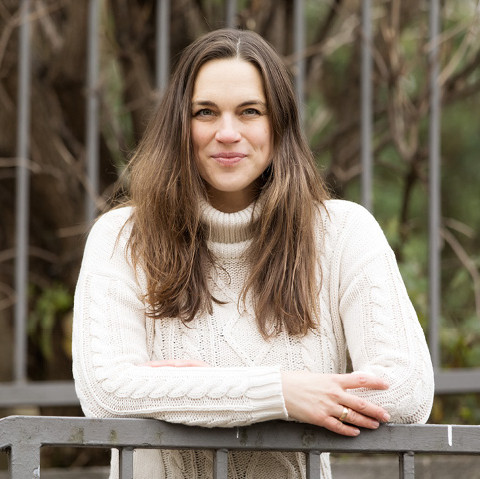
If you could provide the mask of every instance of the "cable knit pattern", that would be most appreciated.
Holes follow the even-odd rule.
[[[391,385],[387,391],[356,390],[357,394],[385,407],[395,422],[425,422],[430,412],[433,395],[433,373],[424,335],[408,297],[393,254],[378,224],[364,208],[349,202],[332,199],[326,203],[327,214],[322,209],[315,227],[322,271],[319,327],[301,338],[281,334],[266,341],[257,330],[250,300],[245,307],[239,307],[238,298],[248,272],[244,256],[250,243],[251,225],[261,213],[261,205],[230,214],[219,212],[206,203],[201,205],[203,219],[209,230],[208,246],[217,259],[219,267],[209,272],[209,286],[214,296],[226,304],[213,303],[213,313],[201,315],[186,326],[179,319],[153,320],[147,317],[143,299],[146,289],[145,273],[133,270],[126,248],[129,232],[130,207],[114,210],[99,218],[89,234],[75,296],[73,344],[73,369],[77,392],[85,415],[95,417],[149,417],[173,422],[210,427],[234,427],[275,419],[287,419],[281,384],[280,370],[308,370],[321,373],[340,373],[345,372],[348,348],[354,369],[381,376]],[[172,451],[136,450],[134,457],[134,479],[211,478],[212,455],[207,451]],[[297,479],[305,476],[305,457],[298,453],[230,452],[228,478],[257,479],[286,478]],[[203,368],[143,367],[143,363],[156,359],[200,359],[212,366]],[[112,453],[111,479],[118,478],[118,455],[115,449]],[[322,477],[330,478],[328,455],[322,456]]]

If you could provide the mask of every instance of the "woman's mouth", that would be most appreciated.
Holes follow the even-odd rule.
[[[232,166],[236,164],[248,155],[238,152],[220,152],[215,154],[211,155],[212,158],[220,164],[224,166]]]

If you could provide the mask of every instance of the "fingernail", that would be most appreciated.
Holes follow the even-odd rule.
[[[387,413],[385,413],[382,418],[384,422],[386,422],[390,421],[390,415]]]
[[[356,429],[354,429],[353,432],[354,435],[357,436],[360,434],[360,430]]]

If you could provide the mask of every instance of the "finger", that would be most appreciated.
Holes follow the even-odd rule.
[[[346,436],[354,437],[360,435],[360,430],[357,428],[348,424],[346,424],[331,416],[329,418],[325,419],[321,425],[332,432]]]
[[[390,419],[388,412],[383,408],[372,403],[364,399],[349,394],[342,398],[341,404],[352,411],[348,414],[348,421],[363,427],[363,425],[358,423],[358,420],[365,424],[365,420],[361,417],[372,419],[381,422],[388,422]]]
[[[369,429],[377,429],[381,423],[379,421],[372,418],[359,413],[351,408],[342,407],[342,411],[338,417],[339,421],[346,423]]]
[[[203,361],[199,360],[176,360],[170,359],[168,360],[160,360],[150,361],[142,364],[139,366],[156,367],[208,367],[209,365]]]
[[[349,374],[342,374],[338,375],[339,384],[345,389],[353,389],[360,388],[377,389],[384,390],[390,388],[387,382],[383,379],[373,375],[366,373],[358,372],[354,372]]]

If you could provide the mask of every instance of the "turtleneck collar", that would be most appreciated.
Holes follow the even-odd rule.
[[[261,210],[260,205],[256,202],[251,203],[248,207],[240,211],[232,213],[225,213],[218,210],[213,207],[205,200],[201,200],[200,206],[202,222],[209,228],[208,242],[232,244],[248,241],[251,237],[251,226],[254,221],[258,219]]]

